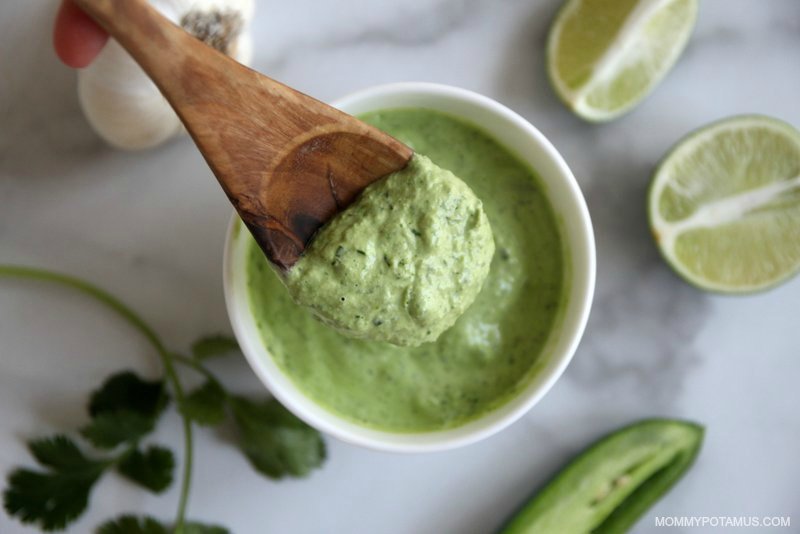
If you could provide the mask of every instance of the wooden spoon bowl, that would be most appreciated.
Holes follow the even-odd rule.
[[[289,269],[298,259],[316,231],[339,211],[347,207],[366,186],[386,175],[405,167],[412,154],[411,149],[392,137],[340,111],[250,69],[200,41],[166,19],[144,0],[73,0],[125,48],[156,84],[180,118],[239,214],[270,261],[284,271]]]

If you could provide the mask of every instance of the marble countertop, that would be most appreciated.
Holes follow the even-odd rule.
[[[255,68],[327,101],[359,88],[392,81],[433,81],[465,87],[488,95],[518,111],[548,136],[569,162],[586,195],[595,226],[599,264],[596,299],[586,335],[565,375],[539,405],[512,427],[483,442],[450,452],[409,457],[368,451],[329,439],[329,461],[308,480],[271,482],[257,476],[221,434],[199,429],[190,516],[227,525],[236,533],[489,533],[566,459],[601,434],[644,416],[686,417],[707,425],[706,444],[694,469],[636,527],[635,532],[701,532],[710,530],[656,528],[654,516],[791,516],[791,533],[800,530],[800,389],[799,278],[765,294],[733,298],[703,294],[682,282],[662,263],[647,230],[644,196],[654,165],[678,138],[709,121],[739,113],[762,112],[800,126],[800,1],[703,0],[696,31],[681,61],[651,97],[631,114],[609,125],[589,125],[571,115],[556,99],[545,78],[543,44],[559,0],[273,1],[257,0]],[[55,2],[0,2],[0,262],[42,266],[82,276],[117,294],[152,323],[171,348],[184,349],[199,334],[230,331],[220,286],[222,246],[230,207],[198,153],[186,139],[145,154],[117,152],[106,147],[91,131],[78,108],[74,74],[56,62],[48,41]],[[0,473],[30,461],[24,439],[78,427],[83,422],[86,394],[110,373],[125,367],[157,373],[156,359],[135,332],[80,295],[42,284],[3,280],[0,284]],[[156,498],[112,476],[104,479],[92,497],[91,509],[70,532],[87,532],[105,518],[131,511],[173,517],[178,488]],[[243,359],[215,363],[224,380],[247,392],[263,391]],[[180,427],[173,411],[160,424],[156,439],[179,448]],[[0,533],[34,532],[0,512]]]

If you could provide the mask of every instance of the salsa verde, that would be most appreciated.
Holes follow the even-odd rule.
[[[493,231],[496,250],[484,286],[468,310],[435,341],[415,347],[400,347],[385,343],[350,338],[317,321],[309,310],[296,305],[254,242],[250,247],[247,272],[251,308],[270,356],[299,389],[327,410],[357,423],[380,430],[403,433],[432,431],[459,426],[510,401],[537,373],[540,356],[564,306],[566,257],[554,212],[534,171],[480,128],[449,115],[427,109],[410,108],[385,110],[366,114],[360,118],[394,136],[465,181],[481,201]]]

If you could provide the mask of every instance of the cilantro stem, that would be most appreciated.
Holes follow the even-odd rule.
[[[178,363],[188,367],[205,376],[209,380],[219,384],[219,382],[213,374],[200,363],[188,357],[178,354],[173,353],[172,356],[174,360]]]
[[[183,402],[184,392],[173,363],[173,355],[168,352],[158,336],[152,328],[132,310],[115,297],[103,290],[83,280],[67,275],[46,270],[28,267],[0,264],[0,277],[13,277],[51,282],[77,290],[105,305],[111,309],[124,319],[147,339],[160,357],[167,378],[173,387],[178,403]],[[174,531],[180,533],[183,529],[190,486],[193,458],[193,442],[191,420],[181,414],[183,425],[184,443],[185,447],[184,466],[180,496]]]

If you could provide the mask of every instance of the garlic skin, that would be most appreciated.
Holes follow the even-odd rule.
[[[156,86],[123,48],[111,38],[100,54],[91,65],[78,73],[78,93],[80,104],[89,123],[98,134],[111,145],[125,150],[140,150],[154,147],[185,131],[179,119]],[[252,58],[253,45],[248,26],[253,16],[254,0],[150,0],[151,4],[169,19],[224,52],[243,64],[248,64]]]

